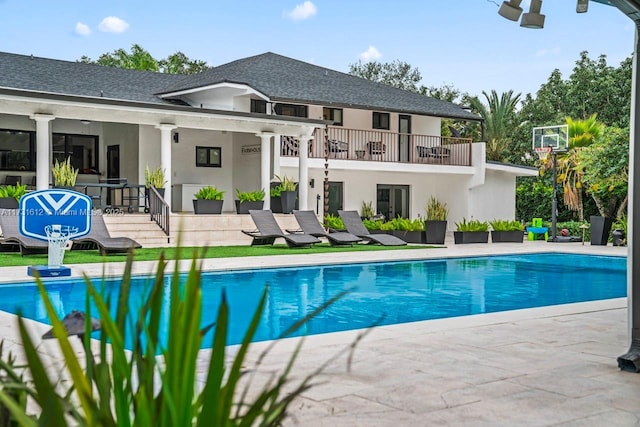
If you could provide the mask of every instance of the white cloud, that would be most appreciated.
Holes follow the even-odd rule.
[[[78,22],[75,27],[75,31],[77,35],[84,36],[89,36],[92,32],[89,26],[81,22]]]
[[[113,16],[110,16],[103,19],[98,26],[99,30],[103,32],[119,33],[123,33],[129,28],[129,24],[125,21],[117,17]]]
[[[379,59],[382,55],[381,54],[377,49],[377,48],[373,46],[369,46],[369,47],[366,51],[359,54],[359,59],[365,62],[368,62]]]
[[[296,5],[294,9],[288,12],[285,12],[285,16],[294,21],[298,21],[305,20],[317,14],[317,7],[310,1],[305,1],[304,3]]]

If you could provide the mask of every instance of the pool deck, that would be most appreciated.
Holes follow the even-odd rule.
[[[615,358],[626,352],[628,345],[627,298],[617,299],[427,321],[373,328],[357,345],[350,359],[344,354],[330,364],[313,387],[292,405],[286,425],[319,426],[640,426],[640,375],[619,371]],[[219,270],[256,267],[304,265],[540,252],[562,252],[625,256],[628,248],[574,243],[554,244],[538,241],[519,244],[493,244],[449,245],[445,248],[421,250],[278,256],[203,260],[203,268]],[[316,369],[324,362],[351,344],[362,331],[349,331],[306,337],[294,373],[298,378]],[[284,367],[298,338],[280,341],[264,361],[256,376],[257,381]],[[18,348],[14,316],[0,312],[0,337],[5,338],[14,350]],[[0,281],[26,280],[25,267],[0,267]],[[72,274],[102,275],[104,265],[72,265]],[[154,270],[156,262],[139,262],[134,267],[134,273],[148,273]],[[39,349],[56,358],[55,346],[48,341]],[[120,274],[122,264],[107,264],[106,274]],[[268,343],[257,343],[252,346],[251,361]],[[49,328],[34,323],[34,328],[40,332]]]

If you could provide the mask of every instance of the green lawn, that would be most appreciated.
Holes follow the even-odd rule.
[[[185,247],[180,250],[180,259],[190,259],[196,251],[198,258],[215,258],[294,254],[304,254],[334,252],[374,251],[391,250],[408,250],[430,248],[426,245],[392,246],[367,245],[361,244],[350,247],[332,247],[327,244],[316,245],[312,248],[289,248],[283,244],[271,246],[218,246],[205,248],[197,247]],[[118,254],[101,256],[97,250],[88,251],[67,251],[64,258],[64,264],[96,263],[105,262],[122,262],[126,260],[126,254]],[[34,255],[22,256],[18,253],[0,253],[0,266],[14,266],[47,265],[47,255]],[[171,247],[169,248],[146,248],[136,249],[134,253],[134,261],[157,260],[163,251],[167,259],[177,259],[177,248]]]

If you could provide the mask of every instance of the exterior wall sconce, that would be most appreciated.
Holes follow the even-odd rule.
[[[177,132],[173,134],[173,142],[177,144],[178,142],[179,144],[179,133]]]
[[[309,183],[310,188],[314,188],[315,182],[316,181],[312,178]]]

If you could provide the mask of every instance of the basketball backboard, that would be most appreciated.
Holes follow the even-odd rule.
[[[568,150],[569,140],[569,136],[568,125],[557,125],[551,126],[537,127],[533,128],[533,142],[532,146],[534,151],[537,148],[543,148],[552,147],[554,152],[564,152]]]
[[[92,202],[90,197],[75,191],[60,189],[49,189],[27,193],[20,199],[19,208],[19,232],[26,236],[41,240],[48,241],[47,229],[53,226],[58,230],[66,233],[68,238],[75,238],[87,235],[90,231],[91,223]]]

